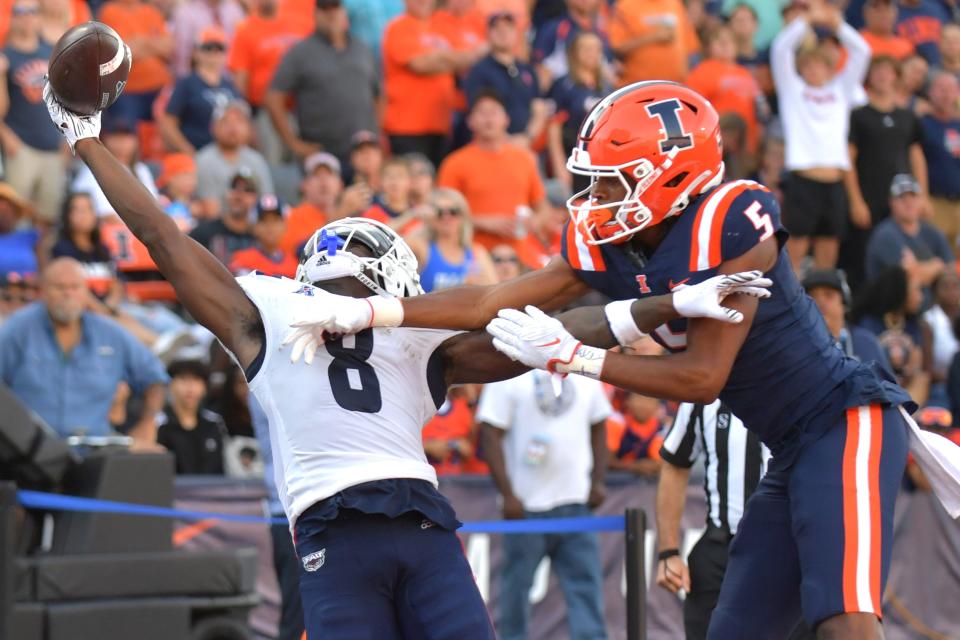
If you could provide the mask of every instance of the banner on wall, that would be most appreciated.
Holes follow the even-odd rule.
[[[924,638],[960,638],[960,616],[953,615],[960,593],[960,524],[951,520],[932,496],[925,494],[903,494],[898,501],[894,553],[884,602],[885,632],[888,640]],[[682,601],[654,584],[655,558],[654,510],[656,483],[648,479],[617,475],[609,477],[607,499],[597,515],[619,515],[629,508],[644,508],[648,517],[645,551],[647,590],[647,627],[649,640],[682,640]],[[279,594],[272,567],[271,539],[265,525],[214,521],[178,522],[174,540],[181,548],[211,549],[227,547],[256,547],[260,553],[258,586],[262,604],[250,615],[254,630],[269,637],[275,632],[279,613]],[[175,506],[184,509],[262,515],[264,492],[257,484],[181,477],[177,482]],[[625,640],[626,613],[623,533],[600,533],[600,560],[604,574],[604,601],[609,639]],[[531,640],[558,640],[567,638],[565,604],[558,584],[546,559],[538,569],[530,595],[532,610],[529,634]],[[497,494],[489,478],[458,476],[441,480],[441,491],[450,499],[462,521],[496,520],[500,517]],[[499,594],[500,534],[462,534],[465,550],[482,594],[495,619]],[[702,487],[692,484],[688,487],[687,504],[682,523],[684,553],[696,542],[704,527],[705,505]]]

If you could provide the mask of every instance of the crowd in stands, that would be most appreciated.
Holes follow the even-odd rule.
[[[253,271],[293,278],[301,246],[320,225],[350,215],[385,222],[405,237],[417,255],[425,291],[470,283],[494,283],[543,266],[559,253],[567,199],[588,185],[564,166],[583,117],[600,98],[625,83],[657,79],[687,83],[708,98],[720,112],[727,178],[757,180],[777,194],[791,238],[787,247],[797,273],[811,281],[840,342],[867,333],[877,339],[883,359],[929,414],[928,426],[949,432],[960,415],[960,282],[956,262],[960,232],[960,23],[960,8],[948,0],[294,0],[8,0],[0,16],[0,146],[0,379],[63,436],[126,433],[140,450],[171,449],[181,473],[250,474],[257,468],[251,415],[243,375],[207,332],[185,315],[144,248],[120,221],[88,170],[73,159],[49,120],[40,94],[52,46],[67,29],[92,17],[113,26],[130,46],[134,62],[125,91],[103,117],[102,141],[139,179],[178,224],[238,276]],[[642,475],[657,474],[661,436],[677,407],[653,398],[606,389],[614,411],[605,422],[610,468]],[[424,433],[425,452],[441,474],[489,472],[474,413],[486,390],[456,387]],[[642,353],[661,353],[649,339],[632,347]]]

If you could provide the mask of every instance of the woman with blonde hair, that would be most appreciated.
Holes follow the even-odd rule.
[[[483,247],[473,243],[473,234],[469,207],[461,192],[447,188],[438,188],[433,190],[425,207],[425,226],[406,238],[418,259],[422,287],[427,292],[464,284],[492,284],[497,282],[496,272],[489,255]]]

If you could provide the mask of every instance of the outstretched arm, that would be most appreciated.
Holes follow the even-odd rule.
[[[534,305],[549,311],[561,308],[588,292],[589,288],[561,258],[554,258],[547,266],[502,283],[485,286],[465,286],[446,289],[426,295],[402,299],[403,319],[402,326],[467,330],[482,329],[503,308],[521,308],[525,305]]]
[[[263,343],[263,327],[259,313],[230,274],[213,255],[180,231],[172,219],[161,210],[151,195],[139,182],[99,141],[100,115],[78,116],[66,110],[55,100],[48,84],[44,87],[44,99],[52,120],[74,150],[89,167],[113,208],[138,239],[143,242],[160,271],[174,287],[180,301],[196,320],[207,328],[229,349],[235,354],[244,368],[253,362]]]
[[[561,373],[579,373],[648,396],[681,401],[709,403],[713,401],[725,384],[737,355],[750,329],[758,304],[758,297],[735,294],[724,301],[724,305],[739,315],[741,321],[729,322],[701,317],[692,318],[688,323],[686,351],[668,356],[640,356],[619,354],[592,347],[585,347],[568,333],[560,324],[531,307],[526,314],[508,309],[487,328],[495,337],[494,345],[508,355],[529,365]],[[775,238],[769,238],[741,256],[721,265],[722,273],[735,273],[746,269],[769,270],[776,262],[778,250]]]

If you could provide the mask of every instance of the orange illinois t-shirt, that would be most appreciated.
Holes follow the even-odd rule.
[[[228,68],[233,72],[242,71],[248,73],[248,82],[246,99],[254,106],[260,106],[278,65],[289,48],[311,32],[310,25],[298,24],[280,17],[266,18],[256,15],[251,15],[238,23],[228,57]]]
[[[163,36],[167,34],[166,24],[162,14],[154,6],[141,2],[129,3],[109,2],[102,6],[97,19],[113,28],[125,42],[137,37],[150,37]],[[158,56],[138,56],[134,55],[129,76],[125,89],[126,93],[143,93],[158,90],[172,80],[167,61]]]
[[[306,202],[304,202],[291,210],[286,220],[286,230],[280,244],[282,250],[295,257],[299,256],[299,249],[315,232],[327,223],[327,217],[325,213],[315,206]]]
[[[636,37],[650,33],[661,25],[673,25],[676,35],[670,42],[651,44],[635,48],[625,53],[623,60],[623,73],[620,79],[621,86],[644,80],[665,80],[684,82],[688,72],[688,57],[700,49],[700,44],[694,28],[688,17],[683,3],[679,0],[618,0],[611,15],[608,31],[610,43],[615,49]]]
[[[455,84],[453,72],[423,75],[414,73],[407,66],[411,60],[421,55],[440,50],[449,50],[453,48],[441,29],[431,20],[421,20],[405,14],[391,21],[385,29],[382,44],[384,63],[384,86],[386,101],[383,123],[384,132],[393,135],[420,135],[435,134],[444,135],[449,132],[455,99]]]
[[[450,154],[443,162],[438,171],[438,186],[456,189],[467,199],[473,218],[480,218],[487,215],[515,215],[518,207],[523,206],[534,208],[544,199],[545,191],[534,157],[529,150],[512,144],[504,144],[495,150],[483,148],[473,142]],[[488,249],[505,242],[513,243],[513,239],[477,231],[474,239]]]
[[[870,33],[865,30],[861,30],[860,34],[869,45],[873,56],[888,55],[898,60],[902,60],[913,53],[915,49],[913,44],[905,38],[894,35],[884,37],[875,35]]]
[[[735,63],[728,63],[717,60],[707,59],[702,62],[691,72],[686,81],[687,85],[708,99],[714,106],[718,114],[733,112],[743,118],[747,126],[747,147],[752,152],[756,151],[759,139],[759,127],[756,108],[757,102],[762,93],[760,88],[752,74],[744,67]]]

